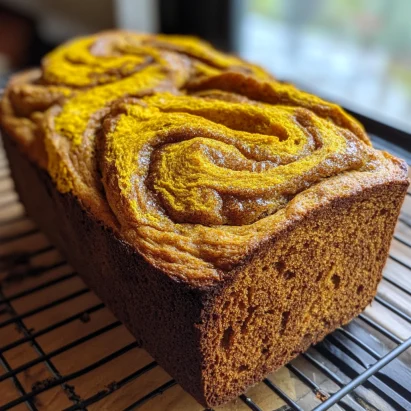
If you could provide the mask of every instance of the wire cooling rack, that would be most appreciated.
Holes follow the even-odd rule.
[[[83,282],[24,213],[13,187],[4,152],[0,150],[0,410],[132,410],[203,410],[137,343],[125,328]],[[330,408],[338,410],[411,410],[411,350],[406,351],[411,345],[411,194],[408,191],[396,230],[382,282],[373,304],[349,324],[341,328],[278,371],[269,375],[263,382],[250,389],[236,400],[214,410],[325,410]]]

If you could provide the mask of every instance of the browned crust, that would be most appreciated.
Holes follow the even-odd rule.
[[[70,194],[61,194],[56,188],[49,175],[30,162],[20,151],[18,145],[3,132],[3,139],[17,191],[28,213],[81,275],[85,282],[95,292],[166,371],[170,373],[179,383],[197,399],[201,402],[201,365],[199,347],[200,331],[194,326],[200,319],[204,299],[213,292],[210,288],[200,289],[174,279],[149,264],[134,250],[127,244],[115,237],[113,233],[81,207],[80,202]]]

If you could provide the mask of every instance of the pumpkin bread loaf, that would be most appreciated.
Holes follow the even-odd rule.
[[[259,67],[214,50],[209,44],[190,37],[136,34],[131,32],[112,31],[67,42],[45,57],[41,68],[13,76],[0,103],[0,122],[14,180],[21,199],[28,212],[93,289],[165,370],[204,406],[214,406],[230,400],[358,314],[372,301],[381,276],[399,210],[408,186],[406,163],[386,153],[374,149],[361,125],[338,106],[279,82]]]

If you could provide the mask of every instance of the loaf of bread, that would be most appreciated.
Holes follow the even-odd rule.
[[[152,35],[113,31],[75,40],[60,47],[44,58],[41,68],[13,76],[1,100],[0,121],[13,176],[19,195],[28,212],[98,295],[166,371],[205,407],[227,402],[361,312],[371,301],[381,278],[396,220],[408,186],[406,164],[388,153],[375,150],[361,125],[336,105],[280,82],[259,67],[214,50],[210,45],[191,37]]]

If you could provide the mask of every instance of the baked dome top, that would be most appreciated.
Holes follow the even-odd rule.
[[[70,192],[79,198],[83,206],[133,246],[154,265],[181,279],[205,284],[221,280],[228,272],[265,241],[321,204],[339,196],[347,196],[385,179],[403,175],[404,167],[398,160],[373,148],[361,125],[338,106],[276,80],[261,68],[215,50],[208,44],[191,37],[152,35],[113,31],[74,40],[61,46],[44,58],[41,70],[20,75],[11,81],[1,104],[1,121],[8,133],[15,137],[33,161],[47,170],[62,193]]]

